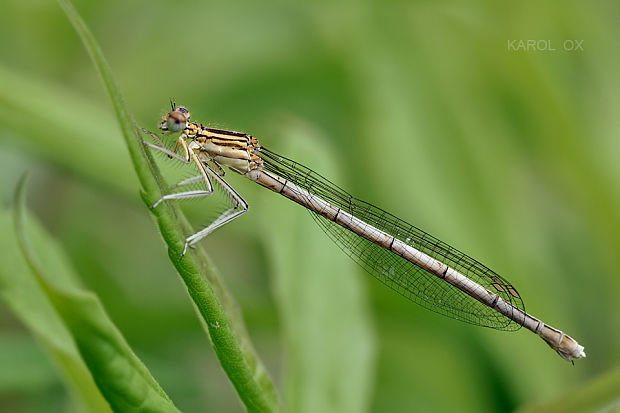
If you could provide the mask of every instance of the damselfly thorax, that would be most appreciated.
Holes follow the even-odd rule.
[[[182,132],[180,139],[189,139],[188,149],[195,153],[201,161],[205,162],[210,161],[220,165],[226,166],[235,171],[244,174],[262,166],[262,159],[256,154],[256,150],[260,147],[257,139],[247,134],[231,131],[208,128],[201,124],[192,122],[187,124],[186,128]]]

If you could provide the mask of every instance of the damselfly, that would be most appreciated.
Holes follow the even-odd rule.
[[[461,321],[502,330],[516,330],[523,326],[537,334],[565,359],[571,361],[585,356],[584,348],[569,336],[526,313],[521,297],[512,284],[476,260],[412,225],[377,207],[356,198],[307,167],[275,153],[260,145],[255,137],[242,133],[212,128],[190,121],[190,113],[185,107],[172,105],[172,110],[163,117],[158,128],[170,134],[180,133],[173,149],[168,149],[155,134],[146,130],[155,140],[156,144],[145,142],[145,144],[187,164],[193,163],[200,174],[175,184],[175,188],[198,183],[203,184],[204,188],[164,194],[152,207],[157,207],[162,201],[207,196],[213,193],[214,182],[221,186],[233,205],[206,227],[187,238],[182,254],[216,229],[235,219],[248,210],[248,203],[223,179],[225,166],[259,184],[294,201],[311,211],[316,221],[338,246],[378,280],[410,300],[433,311]]]

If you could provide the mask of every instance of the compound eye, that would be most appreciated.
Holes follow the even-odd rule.
[[[179,113],[176,111],[168,114],[166,121],[166,125],[168,130],[172,132],[177,132],[183,130],[187,125],[187,121],[184,115]]]
[[[189,113],[189,111],[183,106],[178,106],[176,110],[184,114]]]

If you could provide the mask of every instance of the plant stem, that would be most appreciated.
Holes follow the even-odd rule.
[[[256,353],[243,324],[241,317],[230,294],[225,289],[216,270],[205,252],[201,247],[181,258],[184,241],[183,232],[189,228],[189,224],[180,210],[172,205],[163,205],[152,210],[163,238],[167,245],[170,259],[184,282],[193,301],[203,320],[220,363],[246,407],[249,411],[279,411],[278,397],[273,384]],[[60,4],[83,42],[111,98],[124,138],[141,185],[141,196],[147,206],[153,205],[165,190],[166,186],[160,172],[151,155],[141,143],[141,135],[99,46],[89,29],[68,0],[59,0]]]

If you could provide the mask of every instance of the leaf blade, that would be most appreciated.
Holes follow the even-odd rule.
[[[88,368],[98,388],[114,411],[131,412],[142,412],[153,411],[178,413],[177,409],[144,365],[133,352],[120,332],[109,318],[98,298],[92,293],[81,288],[74,282],[77,278],[66,265],[67,261],[61,251],[44,232],[38,229],[39,246],[49,259],[45,260],[46,266],[41,265],[26,233],[23,200],[24,196],[25,176],[18,185],[13,210],[14,231],[23,257],[38,285],[55,312],[61,319],[63,324],[78,350],[82,360]],[[49,276],[49,268],[53,268],[57,273]]]

